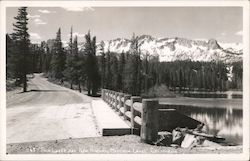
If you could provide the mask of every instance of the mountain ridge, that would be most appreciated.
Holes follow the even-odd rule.
[[[138,37],[138,41],[140,50],[143,56],[148,55],[151,57],[159,57],[159,61],[166,61],[164,62],[172,61],[181,60],[204,61],[218,61],[230,62],[241,61],[242,59],[243,52],[242,48],[242,44],[227,44],[219,43],[216,39],[202,40],[195,40],[184,38],[177,37],[169,38],[156,38],[149,35],[142,35]],[[107,51],[118,53],[127,52],[130,50],[131,40],[124,38],[116,38],[116,39],[104,41],[97,43],[97,55],[100,55],[101,51],[101,47],[103,44],[104,52],[109,52]]]

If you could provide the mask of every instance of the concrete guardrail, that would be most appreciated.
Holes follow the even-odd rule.
[[[194,128],[202,122],[200,122],[180,113],[173,109],[166,109],[168,110],[159,109],[159,101],[156,99],[143,99],[140,97],[127,94],[106,89],[102,89],[102,99],[115,111],[130,125],[132,134],[139,134],[143,142],[148,143],[152,143],[157,140],[158,132],[160,131],[169,130],[169,131],[176,127],[180,127],[182,126],[187,127]],[[186,121],[181,124],[180,125],[180,120],[182,120]]]

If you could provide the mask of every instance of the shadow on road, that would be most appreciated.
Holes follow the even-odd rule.
[[[31,89],[31,90],[25,92],[21,92],[17,93],[20,94],[30,92],[69,92],[66,90],[43,90]]]

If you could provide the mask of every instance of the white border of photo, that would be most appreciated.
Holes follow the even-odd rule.
[[[0,1],[1,30],[0,63],[0,116],[1,122],[0,126],[1,138],[0,142],[1,146],[0,160],[249,160],[249,119],[250,115],[249,110],[249,39],[249,1],[234,0],[226,1],[221,0],[219,1],[205,1],[200,1]],[[234,6],[243,7],[243,43],[244,47],[243,54],[243,116],[243,153],[237,154],[69,154],[34,154],[30,155],[22,154],[10,154],[6,155],[6,94],[5,90],[6,78],[6,35],[5,37],[6,29],[6,7],[20,7],[18,6],[37,7],[75,7],[79,6],[94,7],[104,7],[129,6],[133,7],[138,6],[158,7],[187,6]]]

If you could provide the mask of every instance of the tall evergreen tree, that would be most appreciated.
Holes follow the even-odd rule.
[[[84,58],[79,56],[78,49],[78,39],[76,35],[74,38],[72,49],[73,47],[73,63],[74,61],[73,68],[73,78],[76,82],[77,83],[79,92],[81,92],[81,82],[83,79],[82,75],[84,68],[83,69]]]
[[[117,56],[113,53],[112,52],[111,61],[111,71],[113,80],[112,81],[112,87],[111,89],[115,90],[119,90],[119,86],[118,82],[119,84],[118,79],[119,75],[118,71],[119,73],[118,68],[118,61]]]
[[[71,54],[72,56],[73,52],[73,27],[71,26],[70,34],[69,47],[69,54]]]
[[[139,95],[141,87],[140,89],[141,84],[140,83],[141,73],[141,69],[140,52],[139,47],[138,36],[134,36],[136,35],[134,33],[131,40],[131,44],[129,52],[130,52],[130,56],[127,63],[126,64],[126,73],[127,77],[125,78],[126,83],[125,83],[127,91],[133,95]]]
[[[70,34],[69,45],[68,43],[69,48],[67,52],[66,61],[66,65],[65,65],[66,67],[63,73],[65,77],[67,80],[68,81],[70,82],[70,89],[73,89],[74,77],[74,62],[75,64],[74,60],[73,47],[73,30],[71,26],[71,28]]]
[[[96,56],[96,37],[91,38],[90,31],[85,36],[86,41],[84,45],[84,51],[86,55],[86,69],[87,81],[88,95],[96,95],[97,93],[97,91],[100,85],[100,76],[98,70],[98,64]]]
[[[18,67],[18,63],[17,59],[19,55],[17,54],[17,50],[14,42],[8,34],[6,34],[6,78],[9,79],[13,79],[17,78]],[[17,81],[16,83],[18,83]]]
[[[101,87],[104,88],[105,88],[105,83],[106,79],[105,75],[106,77],[106,55],[104,51],[104,43],[102,40],[100,44],[101,58]]]
[[[125,55],[123,51],[120,56],[118,70],[118,79],[117,77],[118,81],[117,79],[118,86],[118,90],[124,91],[124,84],[125,72],[124,74],[126,60],[125,59]]]
[[[109,89],[111,89],[111,85],[112,83],[110,82],[113,82],[113,76],[111,70],[111,55],[109,49],[108,52],[106,54],[106,64],[105,66],[106,68],[105,72],[106,70],[105,75],[105,87]]]
[[[144,92],[147,93],[148,91],[149,86],[148,83],[148,77],[149,79],[148,70],[148,58],[149,54],[147,52],[145,60],[144,59],[145,64],[144,62],[145,65],[144,70],[144,80],[145,78],[144,83]]]
[[[29,47],[30,43],[28,29],[27,7],[20,7],[18,10],[18,15],[15,17],[13,18],[17,21],[15,22],[17,23],[13,24],[14,28],[14,32],[11,34],[12,38],[14,41],[16,48],[17,54],[15,58],[17,60],[15,61],[17,66],[16,77],[20,78],[21,81],[23,85],[23,92],[26,92],[27,90],[27,74],[32,71],[29,66],[29,60],[30,52]]]
[[[51,71],[51,66],[52,54],[50,50],[49,51],[48,43],[46,43],[45,46],[45,54],[43,56],[44,61],[43,62],[43,68],[42,66],[43,73],[44,71],[46,75],[47,74]]]
[[[75,35],[72,47],[72,51],[73,55],[77,56],[78,54],[78,37],[76,36]]]
[[[66,56],[63,50],[61,39],[61,29],[59,28],[57,33],[56,34],[55,44],[54,45],[52,51],[53,57],[52,55],[51,67],[52,77],[54,77],[56,79],[61,80],[62,83],[63,81],[63,72],[65,68]]]

